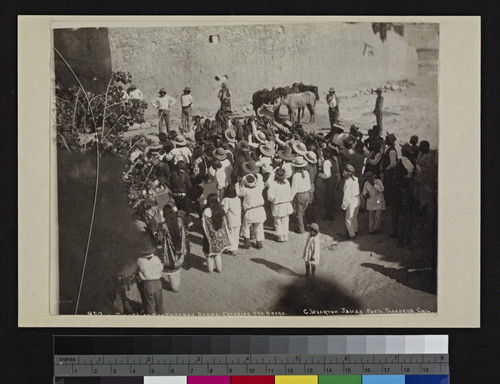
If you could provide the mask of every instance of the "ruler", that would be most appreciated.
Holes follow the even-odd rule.
[[[449,375],[449,363],[448,354],[357,354],[337,355],[282,354],[278,355],[260,354],[241,355],[237,354],[204,354],[202,355],[55,355],[54,360],[54,375],[59,377],[68,376],[214,376],[227,375],[231,376],[272,375]]]
[[[448,339],[446,335],[382,335],[365,336],[359,335],[333,336],[237,335],[181,335],[177,336],[54,336],[54,378],[73,377],[163,377],[173,379],[184,377],[191,381],[209,379],[226,378],[237,381],[242,377],[259,379],[265,376],[294,380],[301,377],[317,378],[319,384],[328,382],[328,378],[352,376],[374,378],[390,377],[394,379],[428,376],[435,379],[449,374]]]

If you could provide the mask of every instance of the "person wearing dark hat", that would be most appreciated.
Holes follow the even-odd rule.
[[[333,221],[334,219],[334,211],[338,197],[337,195],[338,191],[338,184],[340,180],[339,164],[338,161],[336,151],[329,147],[325,147],[323,151],[324,160],[322,169],[318,176],[323,180],[324,186],[324,207],[325,213],[322,220]]]
[[[370,151],[366,161],[365,172],[372,172],[379,179],[381,172],[381,163],[382,155],[380,145],[380,141],[372,141],[369,151]]]
[[[241,141],[236,149],[236,154],[235,159],[233,165],[232,178],[232,182],[235,183],[237,182],[244,176],[245,172],[243,168],[243,163],[256,160],[254,155],[247,141]]]
[[[412,147],[413,155],[416,159],[418,157],[419,151],[419,147],[418,145],[419,141],[419,137],[416,135],[412,135],[409,142]]]
[[[170,184],[170,176],[171,172],[167,162],[161,160],[162,156],[160,153],[152,158],[153,169],[153,173],[156,178],[163,187],[168,187]]]
[[[279,242],[284,242],[288,241],[289,223],[289,215],[293,213],[291,188],[289,183],[285,176],[285,171],[281,168],[277,168],[274,173],[274,177],[268,180],[269,187],[267,194],[267,198],[271,203],[271,211],[274,221],[274,228]]]
[[[383,193],[384,189],[382,182],[373,172],[369,171],[365,173],[364,178],[363,195],[366,200],[366,208],[369,214],[368,221],[369,219],[369,233],[374,234],[380,231],[382,210],[385,210],[385,201]]]
[[[373,113],[375,114],[376,118],[376,124],[380,127],[380,131],[382,134],[383,128],[383,124],[382,122],[384,98],[382,95],[382,88],[378,87],[376,91],[377,95],[375,106]]]
[[[202,183],[204,178],[208,171],[209,163],[204,155],[202,146],[195,146],[193,150],[193,157],[191,177],[192,187],[191,194],[191,198],[193,201],[198,200],[202,192]]]
[[[368,137],[364,142],[365,145],[369,152],[371,150],[373,143],[377,143],[376,142],[380,143],[380,151],[382,155],[385,151],[385,144],[384,140],[380,135],[380,128],[378,125],[374,125],[371,129],[368,130]]]
[[[129,99],[143,100],[143,93],[133,84],[131,84],[127,90],[127,93],[129,97]]]
[[[430,152],[430,144],[426,139],[420,142],[418,155],[417,159],[417,163],[420,168],[421,172],[419,176],[416,191],[417,198],[419,202],[420,208],[424,214],[427,211],[432,214],[434,210],[435,199],[433,198],[436,188],[436,171],[437,171]]]
[[[410,143],[405,143],[401,149],[401,158],[398,162],[395,170],[392,187],[393,187],[393,202],[394,204],[392,217],[393,225],[391,237],[398,237],[398,247],[409,246],[411,245],[413,218],[415,206],[414,192],[416,176],[420,173],[420,169],[413,156],[413,151]]]
[[[334,125],[338,122],[339,118],[339,101],[335,93],[335,88],[331,87],[327,96],[326,99],[328,106],[328,110],[329,116],[330,126],[332,130],[334,129]]]
[[[161,88],[159,92],[159,97],[157,97],[153,100],[152,104],[157,110],[159,121],[159,132],[170,132],[170,107],[174,105],[176,101],[172,97],[167,95],[165,89]]]
[[[180,274],[182,266],[186,256],[190,249],[188,235],[187,236],[188,220],[184,211],[176,210],[174,204],[166,204],[163,208],[163,216],[164,220],[162,224],[163,244],[163,263],[164,267],[163,272],[168,278],[171,290],[175,292],[179,292],[180,282]]]
[[[191,120],[192,107],[193,101],[193,97],[191,94],[191,90],[189,87],[185,87],[181,96],[181,128],[184,134],[191,130],[190,124]]]
[[[264,207],[263,191],[265,186],[262,180],[254,173],[250,173],[243,177],[237,189],[237,195],[243,198],[242,206],[244,214],[243,216],[242,231],[242,235],[244,239],[244,244],[242,248],[246,249],[250,249],[250,233],[252,226],[256,237],[256,249],[263,249],[264,233],[264,228],[263,224],[266,220],[266,213]]]
[[[343,172],[343,174],[345,181],[343,189],[343,200],[341,208],[346,211],[345,222],[348,234],[348,237],[352,239],[356,237],[358,229],[358,215],[360,203],[360,191],[358,179],[354,176],[355,170],[353,166],[349,164],[347,164]]]
[[[141,280],[139,286],[142,295],[144,310],[145,314],[164,314],[165,310],[163,300],[163,290],[161,282],[162,272],[164,267],[159,257],[155,255],[156,248],[150,246],[141,252],[141,256],[137,259],[138,275]]]
[[[305,262],[306,274],[306,278],[314,278],[315,276],[316,269],[319,264],[320,260],[320,255],[321,243],[319,233],[319,225],[315,223],[311,223],[307,228],[309,233],[304,250],[303,255],[303,259]]]
[[[188,200],[192,187],[191,179],[187,172],[187,165],[183,160],[179,160],[176,165],[177,165],[176,171],[171,174],[170,181],[172,193],[174,199],[177,207],[180,210],[188,211]]]
[[[383,184],[385,189],[384,192],[385,201],[387,205],[392,205],[393,197],[393,189],[392,185],[395,172],[398,161],[398,157],[397,152],[395,147],[396,137],[393,133],[387,133],[385,140],[386,148],[381,160],[381,168]]]
[[[292,177],[291,187],[293,202],[294,214],[297,221],[297,233],[301,234],[305,232],[305,227],[303,219],[306,210],[310,200],[311,184],[309,175],[305,170],[305,168],[308,163],[303,157],[297,155],[291,164],[294,170],[294,173]]]
[[[307,162],[305,169],[309,175],[311,185],[311,189],[309,198],[309,202],[306,210],[305,215],[306,222],[311,223],[316,222],[316,217],[315,213],[316,209],[316,183],[318,175],[318,162],[317,158],[316,153],[312,151],[305,152],[304,158]]]
[[[221,108],[219,109],[226,110],[231,110],[231,95],[226,83],[222,83],[220,91],[218,93],[218,99],[219,99],[221,103]]]

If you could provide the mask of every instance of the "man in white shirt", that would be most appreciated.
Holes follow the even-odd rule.
[[[163,265],[157,255],[154,255],[155,249],[154,247],[148,247],[137,260],[138,274],[141,280],[140,286],[142,293],[144,309],[146,314],[164,314],[165,312],[163,301],[161,278],[162,277]]]
[[[264,228],[263,224],[266,219],[266,213],[264,207],[264,200],[262,192],[265,186],[262,179],[257,177],[255,174],[247,174],[242,180],[240,184],[237,184],[237,194],[239,197],[243,197],[242,207],[244,212],[243,221],[241,230],[244,241],[243,249],[250,249],[250,228],[253,227],[256,238],[256,249],[263,249],[264,232]]]
[[[185,93],[181,97],[181,106],[182,110],[181,119],[181,127],[184,133],[189,133],[191,127],[190,126],[191,117],[192,109],[193,99],[190,88],[186,87],[183,92]]]
[[[359,197],[360,193],[359,183],[357,177],[354,176],[355,170],[353,166],[348,163],[343,173],[345,179],[343,200],[341,208],[346,211],[345,220],[346,227],[348,232],[349,238],[354,239],[356,236],[358,229],[358,216],[360,201]]]
[[[333,130],[335,124],[338,122],[339,118],[339,102],[337,97],[335,93],[334,87],[330,88],[329,92],[326,98],[327,103],[329,108],[328,108],[330,124],[331,129]]]
[[[133,84],[131,84],[127,91],[129,98],[132,99],[143,100],[143,93]]]
[[[153,100],[152,105],[158,110],[159,126],[159,132],[170,132],[170,107],[175,104],[175,100],[171,97],[166,94],[166,90],[162,87],[159,92],[159,97],[157,97]]]

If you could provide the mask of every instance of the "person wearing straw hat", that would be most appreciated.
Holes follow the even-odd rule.
[[[171,150],[174,160],[174,164],[181,160],[185,162],[185,163],[189,165],[191,163],[192,153],[189,147],[187,147],[187,142],[186,138],[182,135],[177,135],[173,141],[175,148]]]
[[[387,205],[392,205],[393,199],[393,188],[392,186],[398,160],[397,151],[395,147],[396,137],[393,133],[387,133],[385,140],[386,148],[381,160],[381,168],[383,184],[385,189],[384,192],[385,201]]]
[[[274,177],[269,180],[269,188],[267,192],[267,198],[271,203],[271,211],[274,221],[274,228],[279,242],[284,242],[288,241],[289,223],[289,215],[293,213],[292,200],[292,193],[290,185],[285,176],[285,172],[282,168],[278,168],[274,173]]]
[[[259,181],[263,181],[263,177],[260,173],[260,168],[256,162],[252,160],[242,164],[243,174],[243,176],[250,175],[254,175]]]
[[[273,170],[272,163],[272,159],[275,154],[275,149],[273,143],[269,141],[259,146],[259,150],[261,154],[259,158],[259,164],[262,170],[263,176],[269,175]]]
[[[142,295],[144,310],[145,314],[164,314],[165,312],[163,298],[163,290],[161,282],[162,272],[164,267],[159,257],[155,255],[156,248],[149,246],[141,252],[141,256],[137,260],[138,275],[141,280],[139,287]]]
[[[316,269],[319,264],[320,260],[320,253],[321,245],[319,233],[319,225],[316,223],[311,223],[307,228],[309,233],[304,250],[303,255],[303,259],[305,263],[306,274],[305,275],[307,279],[316,277],[315,276]]]
[[[259,145],[262,144],[263,144],[267,141],[267,137],[265,133],[261,131],[256,131],[254,135],[255,139],[258,141]]]
[[[222,147],[220,147],[212,152],[215,159],[220,160],[220,171],[217,171],[222,174],[216,176],[219,183],[219,189],[225,189],[231,182],[231,177],[233,170],[232,162],[229,160],[228,154],[232,156],[232,153],[228,150]],[[223,190],[219,198],[222,199]]]
[[[256,238],[256,249],[263,249],[264,233],[264,229],[263,224],[266,219],[266,213],[264,207],[263,191],[265,186],[262,180],[258,178],[255,174],[252,173],[247,175],[243,178],[238,186],[237,191],[238,196],[243,198],[242,208],[244,213],[242,227],[242,235],[244,238],[244,244],[242,248],[246,249],[250,249],[250,235],[251,227],[253,227]]]
[[[339,118],[339,101],[335,93],[335,88],[331,87],[327,96],[326,99],[328,106],[328,112],[329,116],[330,126],[332,130],[334,129],[334,125],[338,122]]]
[[[291,164],[294,170],[294,173],[292,177],[291,189],[292,193],[294,213],[297,220],[297,233],[301,234],[305,232],[303,217],[309,203],[311,187],[309,175],[305,170],[307,162],[303,157],[297,156]]]
[[[311,184],[311,189],[309,199],[309,203],[305,213],[306,221],[312,223],[316,221],[315,209],[316,207],[316,182],[318,175],[318,162],[317,158],[316,153],[312,151],[307,151],[304,157],[307,162],[305,169],[308,172]]]
[[[170,132],[170,107],[174,105],[176,101],[172,97],[167,95],[165,88],[161,88],[159,92],[159,96],[153,100],[152,104],[157,110],[159,121],[159,132]]]
[[[345,181],[343,189],[343,200],[341,208],[346,211],[345,222],[349,238],[353,239],[356,237],[358,229],[358,215],[360,203],[360,191],[358,179],[354,176],[355,170],[353,166],[349,164],[347,164],[343,172],[343,174]]]
[[[338,186],[340,178],[339,166],[337,156],[337,152],[333,149],[329,147],[325,147],[323,150],[324,160],[322,170],[319,174],[319,177],[323,180],[324,186],[324,206],[325,214],[322,218],[323,220],[332,221],[334,220],[334,212],[337,200]]]
[[[181,96],[181,128],[184,134],[190,131],[191,129],[190,125],[192,109],[193,100],[193,96],[191,94],[191,90],[189,87],[185,87]]]
[[[307,151],[307,149],[304,143],[300,141],[294,141],[292,144],[292,148],[295,153],[299,156],[305,157],[304,156],[306,155]]]
[[[384,189],[382,181],[378,178],[377,178],[375,173],[369,171],[365,173],[364,178],[363,195],[366,200],[366,208],[369,214],[368,221],[369,219],[369,234],[375,234],[380,232],[381,222],[381,216],[382,210],[385,210],[385,201],[383,193]]]
[[[277,165],[284,169],[285,171],[286,178],[289,179],[292,177],[293,173],[293,169],[291,165],[291,163],[294,159],[295,157],[292,151],[292,150],[291,146],[287,145],[286,145],[282,147],[284,148],[277,151]]]
[[[234,128],[227,128],[224,133],[225,139],[230,143],[233,145],[237,142],[237,134]]]
[[[384,131],[383,130],[383,121],[382,117],[383,113],[383,109],[384,99],[382,95],[382,88],[378,87],[376,91],[377,95],[377,97],[374,110],[373,111],[376,117],[376,123],[380,128],[380,132]]]

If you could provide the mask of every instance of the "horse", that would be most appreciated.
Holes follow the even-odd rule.
[[[275,98],[274,95],[274,88],[270,91],[267,89],[260,90],[253,93],[252,98],[252,105],[257,117],[260,117],[258,111],[264,104],[269,104],[274,103]]]
[[[283,105],[287,106],[291,122],[295,122],[295,117],[296,115],[295,110],[307,107],[310,113],[310,123],[314,123],[315,117],[315,112],[314,110],[316,102],[316,97],[314,93],[310,91],[305,92],[296,94],[295,93],[289,94],[280,98],[280,106]],[[300,121],[300,118],[297,120]]]
[[[301,82],[296,82],[292,84],[292,89],[294,93],[300,93],[308,91],[310,91],[314,93],[316,97],[316,102],[320,99],[318,86],[310,85],[306,85]],[[299,109],[298,114],[298,118],[300,122],[301,111]],[[302,116],[304,116],[304,108],[302,108]]]

